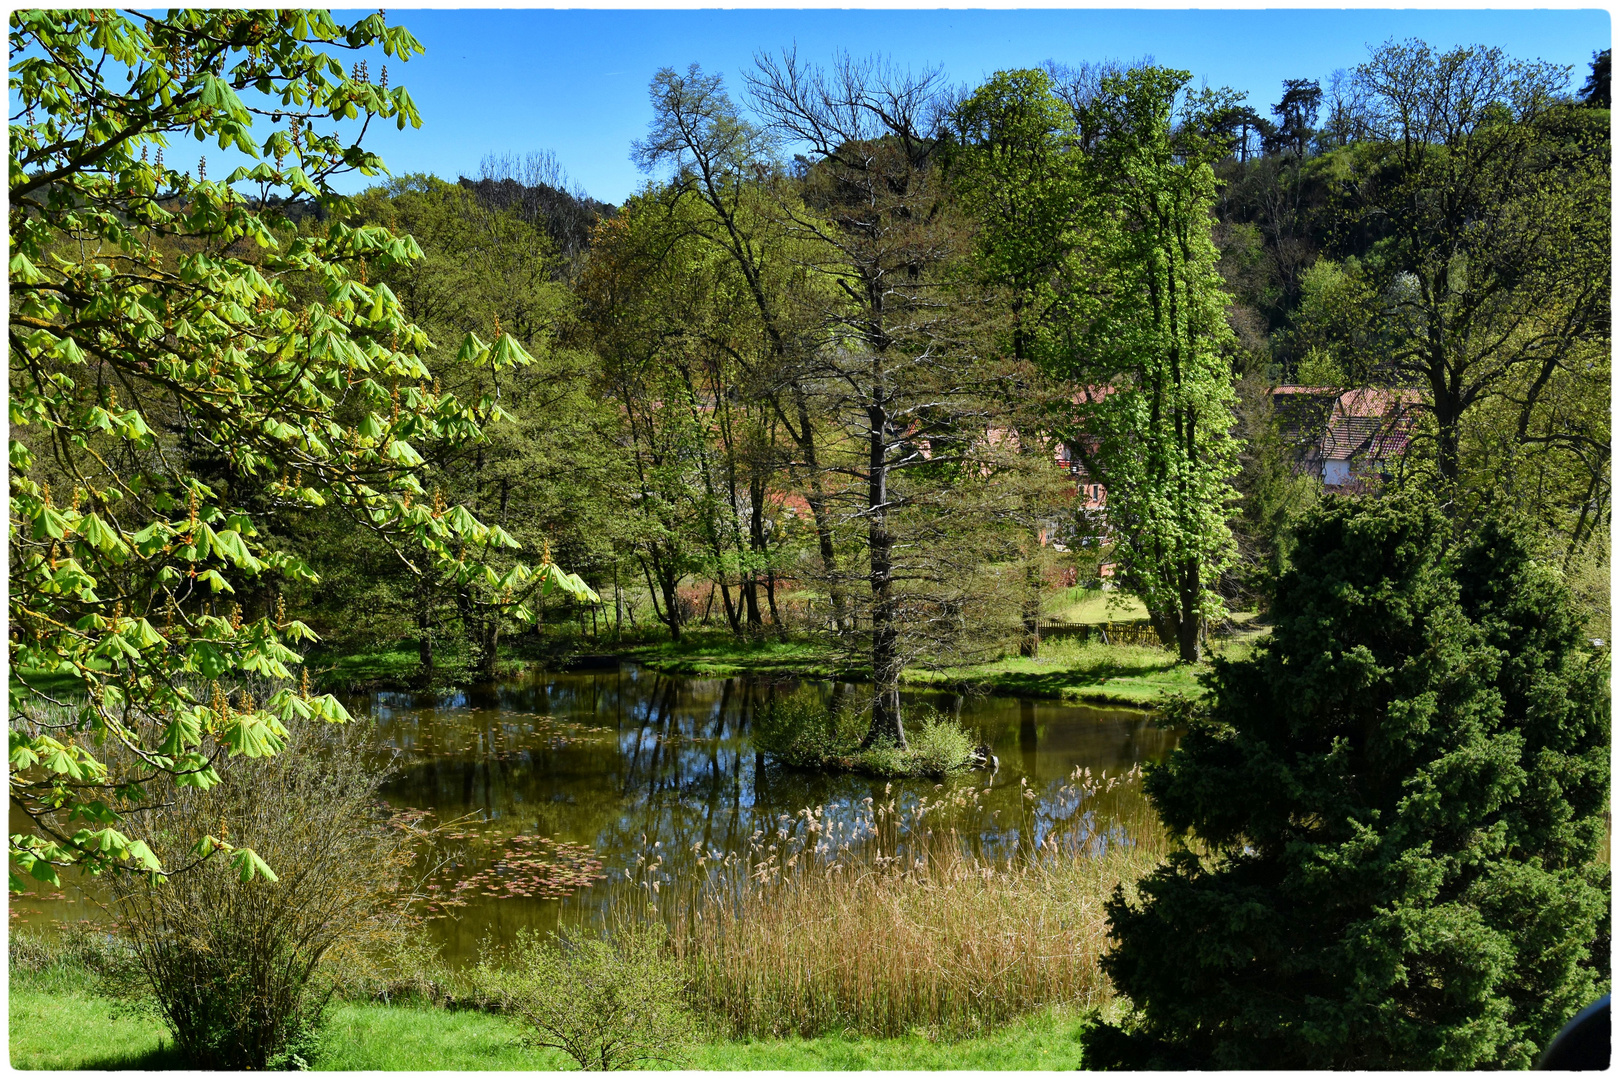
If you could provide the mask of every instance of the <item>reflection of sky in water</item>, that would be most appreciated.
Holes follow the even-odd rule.
[[[1039,848],[1051,837],[1089,849],[1130,840],[1121,818],[1142,818],[1139,785],[1127,785],[1082,807],[1082,794],[1072,777],[1078,767],[1115,776],[1144,761],[1162,760],[1177,738],[1140,712],[1006,698],[905,695],[956,715],[1001,759],[995,775],[980,770],[946,781],[884,781],[860,776],[811,774],[780,768],[753,751],[747,735],[756,711],[773,697],[795,691],[796,683],[668,677],[627,665],[618,670],[539,674],[487,688],[433,697],[384,692],[347,703],[356,717],[373,716],[383,742],[402,751],[398,775],[385,792],[391,803],[433,810],[441,821],[476,813],[493,835],[532,834],[589,845],[601,857],[609,880],[564,903],[589,907],[603,902],[644,850],[662,853],[665,873],[693,873],[697,854],[743,852],[756,830],[771,834],[784,825],[803,842],[805,808],[820,808],[824,836],[858,841],[872,827],[873,807],[893,802],[902,822],[913,817],[917,804],[977,790],[978,798],[949,817],[961,844],[976,856],[998,860]],[[452,959],[465,958],[487,931],[504,938],[523,925],[550,925],[563,907],[557,900],[476,898],[453,919],[430,922]],[[46,919],[83,917],[85,905],[38,904]],[[863,687],[818,685],[811,692],[858,696]],[[913,840],[903,830],[896,838],[904,855]],[[941,827],[926,814],[925,827]]]
[[[353,706],[378,718],[384,740],[405,751],[401,774],[387,791],[392,802],[435,810],[443,820],[473,811],[497,823],[494,827],[588,844],[600,854],[610,879],[573,901],[586,906],[605,900],[610,883],[634,870],[639,853],[662,854],[664,874],[693,874],[697,857],[745,851],[756,831],[789,850],[775,832],[784,826],[799,847],[806,842],[803,808],[820,808],[824,837],[856,841],[872,830],[873,806],[893,801],[902,821],[912,818],[918,803],[978,788],[980,797],[949,817],[964,848],[981,857],[999,860],[1040,847],[1052,837],[1091,850],[1130,839],[1117,820],[1142,799],[1134,784],[1082,808],[1083,794],[1072,778],[1077,767],[1114,775],[1168,753],[1176,738],[1139,712],[1014,699],[927,694],[910,698],[956,714],[1001,758],[997,773],[973,772],[937,785],[930,781],[892,782],[851,775],[816,775],[779,768],[754,752],[746,735],[756,711],[772,697],[792,692],[797,683],[667,677],[627,665],[619,671],[544,674],[492,688],[427,699],[406,694],[379,694]],[[436,923],[454,953],[484,931],[556,918],[556,901],[503,899],[472,904],[456,924]],[[902,830],[897,838],[903,855],[913,839]],[[815,690],[826,698],[836,691],[824,683]]]

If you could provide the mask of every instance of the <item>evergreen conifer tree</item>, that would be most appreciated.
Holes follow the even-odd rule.
[[[1249,660],[1215,663],[1207,702],[1186,708],[1187,735],[1169,761],[1147,777],[1148,792],[1163,821],[1188,843],[1141,885],[1135,904],[1116,892],[1109,911],[1116,943],[1104,967],[1135,1008],[1123,1027],[1097,1025],[1086,1036],[1087,1067],[1176,1068],[1483,1068],[1528,1066],[1565,1021],[1607,988],[1608,869],[1596,859],[1605,838],[1609,750],[1606,666],[1586,649],[1566,587],[1514,527],[1488,522],[1463,543],[1449,543],[1452,526],[1434,505],[1406,496],[1366,501],[1334,497],[1310,512],[1299,528],[1294,567],[1278,580],[1272,639]]]

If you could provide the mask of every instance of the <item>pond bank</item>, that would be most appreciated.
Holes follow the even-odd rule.
[[[1200,678],[1208,664],[1182,665],[1172,653],[1152,646],[1122,645],[1055,637],[1045,642],[1038,658],[1008,657],[972,665],[934,670],[914,667],[902,673],[903,686],[957,693],[1000,695],[1151,709],[1171,695],[1201,696]],[[675,643],[666,639],[613,641],[578,638],[531,642],[520,638],[504,644],[500,669],[504,677],[537,667],[557,671],[613,666],[625,660],[664,674],[712,678],[743,676],[865,681],[869,672],[820,641],[801,639],[740,640],[723,630],[694,630]],[[341,692],[414,688],[419,674],[414,646],[340,655],[311,654],[310,663],[324,689]],[[1234,657],[1245,654],[1269,628],[1254,628],[1212,641],[1212,654]],[[439,681],[444,688],[458,688],[478,682],[468,671],[446,668]]]
[[[909,667],[901,676],[902,686],[950,692],[1010,696],[1151,709],[1171,695],[1201,696],[1200,676],[1209,669],[1208,664],[1181,664],[1173,653],[1154,647],[1056,639],[1044,643],[1039,658],[1009,657],[984,663],[936,670]],[[663,673],[711,677],[754,675],[862,680],[867,676],[861,669],[843,665],[831,651],[811,643],[788,641],[739,642],[730,636],[694,636],[680,643],[665,642],[625,650],[623,657]],[[1244,655],[1267,630],[1255,629],[1213,642],[1212,653],[1224,656]]]
[[[674,877],[660,887],[706,879],[703,856],[749,857],[756,834],[789,832],[802,841],[807,809],[833,816],[841,837],[866,844],[874,827],[905,823],[927,803],[951,799],[952,847],[992,864],[1027,857],[1058,834],[1080,841],[1155,833],[1134,780],[1094,803],[1080,792],[1168,756],[1180,736],[1144,711],[1029,698],[956,694],[924,686],[902,693],[914,721],[942,712],[961,724],[973,746],[987,745],[999,765],[944,779],[895,779],[789,768],[754,742],[755,720],[778,703],[860,706],[871,691],[860,683],[770,676],[673,676],[617,659],[608,667],[561,672],[531,670],[495,685],[443,693],[377,692],[344,697],[349,713],[371,725],[378,746],[399,757],[383,796],[396,808],[430,812],[438,822],[459,822],[434,842],[450,860],[433,877],[426,932],[455,967],[473,961],[485,935],[506,941],[520,928],[589,921],[626,899],[627,875],[652,860]],[[84,898],[73,888],[39,891],[12,905],[18,922],[44,926],[85,917]],[[883,840],[886,855],[918,839],[909,834]],[[879,820],[878,809],[898,800],[895,810]]]

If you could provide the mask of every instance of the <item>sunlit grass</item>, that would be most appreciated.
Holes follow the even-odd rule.
[[[1043,642],[1038,658],[1010,656],[991,662],[927,672],[909,672],[909,681],[924,685],[963,685],[982,692],[1052,698],[1065,698],[1150,707],[1169,694],[1199,694],[1198,676],[1205,670],[1204,665],[1181,665],[1174,653],[1152,646],[1114,645],[1057,638]]]
[[[831,675],[840,667],[834,650],[821,641],[801,638],[782,639],[772,636],[756,639],[739,639],[725,630],[687,630],[680,641],[666,641],[636,648],[628,654],[630,658],[662,672],[674,674],[725,676],[748,672],[776,672],[812,675]]]
[[[1076,624],[1091,624],[1114,621],[1128,621],[1147,618],[1147,609],[1135,596],[1116,590],[1105,590],[1074,586],[1048,600],[1045,606],[1044,617],[1049,621]]]
[[[1079,1015],[1065,1010],[1042,1010],[985,1036],[958,1040],[939,1040],[919,1031],[887,1040],[838,1033],[813,1039],[747,1039],[709,1043],[693,1050],[690,1067],[725,1070],[941,1070],[948,1069],[1053,1071],[1076,1069],[1080,1063],[1080,1038],[1085,1026]]]
[[[1038,658],[1010,656],[991,662],[931,671],[907,671],[906,681],[915,685],[960,686],[987,693],[1076,700],[1152,708],[1169,695],[1199,696],[1204,692],[1199,677],[1208,670],[1208,663],[1183,664],[1172,651],[1152,646],[1116,645],[1058,637],[1043,641]],[[1207,655],[1236,660],[1249,656],[1260,639],[1270,632],[1267,626],[1211,640]]]
[[[1044,642],[1038,659],[1009,656],[983,663],[938,669],[909,668],[901,675],[904,686],[966,688],[981,692],[1052,698],[1066,698],[1150,708],[1169,694],[1199,695],[1198,677],[1205,665],[1181,665],[1174,653],[1152,646],[1113,645],[1058,637]],[[665,673],[720,677],[751,673],[822,677],[863,677],[863,672],[846,670],[832,649],[816,641],[740,642],[724,633],[713,633],[676,643],[665,643],[636,651],[631,658]],[[1217,652],[1232,647],[1230,642],[1218,641],[1211,650]]]
[[[903,685],[974,690],[978,692],[1073,700],[1151,708],[1170,695],[1199,696],[1203,691],[1198,678],[1207,670],[1207,664],[1182,664],[1174,652],[1154,646],[1120,645],[1055,636],[1043,641],[1038,658],[1011,656],[975,664],[938,669],[908,668],[902,675]],[[865,677],[860,670],[849,670],[832,647],[822,641],[805,639],[740,641],[724,630],[689,633],[681,643],[666,642],[637,649],[629,657],[665,673],[720,677],[751,673],[822,677]],[[1121,611],[1107,611],[1106,604],[1121,594],[1075,588],[1067,592],[1081,595],[1068,609],[1077,623],[1141,618],[1141,605]],[[1257,627],[1210,640],[1208,654],[1236,659],[1247,655],[1269,628]],[[1245,625],[1254,617],[1246,612],[1233,620]]]
[[[174,1068],[180,1064],[172,1049],[172,1041],[162,1023],[154,1015],[132,1015],[113,1001],[95,994],[86,981],[55,973],[55,978],[21,977],[13,971],[9,991],[10,1064],[15,1070],[64,1069]]]
[[[975,664],[941,669],[909,668],[902,675],[903,685],[966,689],[981,692],[1077,700],[1151,708],[1170,694],[1200,695],[1199,677],[1206,665],[1181,665],[1173,652],[1156,647],[1082,642],[1061,635],[1046,638],[1036,659],[1011,656]],[[627,646],[619,655],[665,674],[720,678],[749,674],[860,679],[868,677],[859,662],[823,638],[799,636],[739,639],[724,628],[688,628],[680,641],[653,640]],[[323,686],[407,685],[419,675],[416,652],[412,647],[339,656],[315,656],[317,676]],[[1061,594],[1047,615],[1075,625],[1144,618],[1140,602],[1122,594],[1074,587]],[[1246,654],[1267,628],[1262,627],[1211,640],[1209,654],[1235,658]],[[466,673],[447,652],[440,675],[449,682]],[[541,661],[514,656],[502,660],[502,671]],[[1243,625],[1254,618],[1252,613],[1238,613],[1231,621]]]
[[[701,1070],[1000,1069],[1034,1070],[1071,1069],[1078,1065],[1083,1018],[1071,1010],[1042,1009],[990,1033],[963,1040],[941,1039],[921,1030],[884,1040],[840,1032],[813,1039],[707,1039],[682,1048],[682,1067]],[[475,1010],[450,1010],[421,1003],[392,1004],[364,1002],[334,1004],[310,1066],[319,1071],[553,1071],[571,1065],[559,1051],[524,1046],[521,1027],[503,1016]],[[10,1063],[15,1070],[172,1070],[186,1067],[161,1021],[97,994],[95,981],[84,972],[55,968],[40,972],[12,972],[9,999]]]

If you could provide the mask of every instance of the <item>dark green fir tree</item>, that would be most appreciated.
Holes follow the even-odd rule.
[[[1292,568],[1277,582],[1274,635],[1250,660],[1216,663],[1205,703],[1187,707],[1187,735],[1167,763],[1147,776],[1148,792],[1165,824],[1186,843],[1142,884],[1134,902],[1117,893],[1109,908],[1115,942],[1104,967],[1133,1007],[1120,1026],[1098,1024],[1087,1033],[1087,1068],[1472,1069],[1528,1066],[1566,1020],[1608,988],[1608,866],[1598,858],[1606,838],[1610,719],[1606,656],[1591,652],[1560,576],[1513,527],[1488,522],[1462,543],[1438,508],[1407,496],[1378,500],[1329,499],[1303,518]]]

